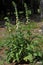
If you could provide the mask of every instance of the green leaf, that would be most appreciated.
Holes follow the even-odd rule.
[[[32,54],[27,55],[29,56],[24,57],[24,58],[25,61],[30,60],[28,61],[33,62],[33,58]]]
[[[43,54],[39,51],[38,50],[37,55],[41,57],[42,55]]]
[[[18,62],[19,60],[19,53],[16,53],[16,58]]]
[[[32,54],[35,56],[37,56],[37,53]]]

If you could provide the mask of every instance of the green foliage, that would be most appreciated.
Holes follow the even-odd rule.
[[[7,22],[11,22],[10,21],[8,17],[6,17],[3,19]]]
[[[38,42],[37,40],[33,40],[35,37],[36,39],[36,36],[32,36],[32,32],[31,34],[29,27],[27,30],[27,24],[25,28],[25,25],[21,25],[21,24],[20,22],[17,30],[15,25],[15,29],[12,29],[16,31],[12,33],[13,32],[9,31],[11,32],[7,39],[5,41],[5,45],[8,49],[6,53],[7,55],[7,61],[12,62],[16,62],[14,61],[20,62],[21,60],[25,60],[27,62],[28,61],[33,62],[33,60],[37,57],[42,57],[42,53],[40,49],[40,45],[39,47]],[[22,28],[22,26],[23,26],[23,27]]]

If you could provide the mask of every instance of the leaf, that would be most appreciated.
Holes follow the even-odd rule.
[[[16,53],[16,60],[19,61],[19,55],[20,54]]]
[[[26,61],[29,60],[31,63],[33,61],[33,57],[32,54],[27,55],[29,56],[24,57],[25,62]]]
[[[37,56],[37,53],[32,54],[35,56]]]
[[[42,54],[40,51],[38,51],[34,53],[34,56],[40,56],[41,58]]]
[[[37,55],[41,57],[42,55],[43,54],[39,51],[38,50]]]
[[[32,44],[30,45],[31,49],[34,49],[34,45]]]

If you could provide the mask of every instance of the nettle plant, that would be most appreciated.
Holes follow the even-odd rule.
[[[30,29],[28,30],[24,29],[28,26],[20,25],[19,26],[17,30],[15,27],[15,32],[12,33],[12,31],[6,40],[5,42],[5,46],[8,48],[6,53],[7,55],[7,61],[10,62],[17,62],[15,61],[19,62],[23,60],[27,62],[27,61],[32,62],[35,60],[33,59],[40,57],[41,58],[42,57],[42,53],[40,49],[40,47],[38,43],[39,43],[38,40],[32,40],[36,37],[38,36],[32,36],[31,31],[30,33]],[[24,27],[24,28],[23,29],[23,27]],[[13,28],[13,30],[14,30],[14,29]]]

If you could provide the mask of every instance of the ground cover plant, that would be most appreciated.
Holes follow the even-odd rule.
[[[37,26],[38,29],[38,27],[37,24],[33,22],[27,22],[25,24],[21,22],[18,20],[16,25],[12,25],[12,24],[10,24],[10,21],[8,17],[5,17],[5,19],[7,22],[5,23],[5,27],[7,34],[8,35],[7,38],[4,39],[4,41],[0,41],[1,44],[0,44],[0,48],[4,47],[7,48],[6,55],[7,57],[7,61],[11,63],[18,62],[18,63],[24,61],[29,63],[33,63],[35,61],[36,63],[37,61],[42,61],[43,60],[42,57],[43,57],[43,53],[39,45],[39,41],[43,43],[43,41],[40,41],[43,40],[43,39],[40,38],[43,38],[43,36],[39,35],[36,34],[36,35],[33,35],[31,31],[32,29],[35,29],[36,27]],[[33,26],[34,25],[34,26]],[[40,40],[41,39],[41,40]]]
[[[11,63],[19,62],[17,63],[24,61],[30,63],[36,63],[37,61],[41,61],[42,63],[43,57],[43,50],[41,50],[41,49],[40,45],[41,47],[40,43],[43,43],[43,36],[42,36],[39,34],[37,34],[33,35],[31,30],[38,28],[38,25],[34,22],[30,22],[32,21],[24,23],[23,23],[18,20],[17,22],[16,20],[16,25],[14,25],[10,24],[10,21],[8,17],[3,18],[6,19],[4,20],[8,22],[5,23],[5,27],[7,34],[6,33],[7,37],[1,41],[0,42],[0,49],[4,48],[2,47],[6,48],[6,52],[5,50],[6,55],[5,58],[7,55],[7,61]],[[33,27],[33,25],[34,25],[34,26]],[[43,46],[43,45],[42,44],[42,46]]]
[[[33,39],[38,38],[39,39],[42,37],[40,35],[37,36],[37,35],[36,36],[32,35],[31,31],[30,31],[31,27],[29,26],[29,22],[27,26],[27,23],[24,25],[23,23],[21,23],[19,21],[18,28],[16,28],[17,27],[17,25],[14,26],[10,26],[11,24],[9,23],[9,26],[8,26],[8,23],[6,23],[6,26],[8,26],[8,27],[6,27],[9,34],[8,38],[5,40],[5,44],[4,45],[5,45],[5,47],[9,48],[7,49],[7,53],[6,54],[7,54],[7,61],[12,63],[12,62],[19,62],[24,60],[26,62],[28,61],[28,62],[34,62],[35,61],[35,62],[40,60],[41,61],[42,60],[43,52],[41,50],[39,45],[39,41],[37,39],[36,40]],[[9,29],[9,27],[11,28]],[[26,26],[25,25],[26,25]]]
[[[37,61],[41,61],[42,62],[43,58],[42,57],[43,57],[43,50],[42,51],[40,46],[41,46],[40,43],[43,43],[43,36],[39,35],[36,34],[36,35],[33,35],[31,31],[33,29],[36,28],[36,24],[34,22],[32,23],[31,22],[28,22],[28,24],[26,23],[25,24],[20,22],[19,21],[18,28],[17,28],[17,25],[12,25],[12,24],[10,24],[10,22],[8,22],[9,20],[6,23],[5,25],[6,26],[5,29],[6,29],[7,34],[8,35],[7,38],[4,39],[4,41],[0,41],[0,49],[2,49],[3,47],[7,49],[7,51],[4,52],[6,53],[7,59],[8,62],[10,62],[10,63],[18,62],[19,63],[21,61],[22,62],[22,61],[28,62],[28,63],[34,63],[34,62],[36,63]],[[34,24],[35,24],[35,25]],[[34,25],[34,26],[33,26]],[[43,46],[43,45],[42,45]],[[35,65],[35,64],[34,65]]]

